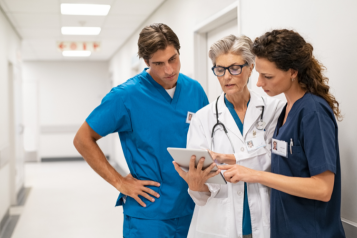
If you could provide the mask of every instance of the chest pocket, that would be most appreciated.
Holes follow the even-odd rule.
[[[292,146],[291,149],[292,149],[292,153],[291,154],[290,147],[288,147],[288,158],[284,158],[287,162],[293,176],[300,176],[298,177],[305,176],[309,176],[309,175],[305,173],[308,171],[308,165],[306,157],[302,147],[300,146]]]

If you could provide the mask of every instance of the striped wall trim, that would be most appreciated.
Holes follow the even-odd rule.
[[[47,125],[45,126],[41,126],[40,128],[41,134],[53,134],[70,133],[76,133],[80,127],[82,125]]]
[[[45,157],[41,158],[41,162],[58,162],[75,161],[84,161],[84,159],[85,158],[77,156],[79,157]],[[110,158],[110,156],[108,155],[106,157],[108,161]]]

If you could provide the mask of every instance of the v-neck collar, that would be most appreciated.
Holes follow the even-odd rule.
[[[157,83],[147,71],[149,68],[145,68],[143,72],[142,73],[145,79],[147,79],[150,83],[163,97],[166,101],[172,105],[176,105],[178,101],[180,95],[181,89],[181,78],[179,74],[179,76],[176,85],[176,89],[174,95],[174,96],[172,99],[171,97],[165,89],[158,83]]]
[[[230,102],[229,101],[226,97],[226,95],[224,95],[224,99],[225,103],[231,114],[237,125],[237,126],[239,129],[242,135],[243,135],[243,133],[244,121],[243,124],[239,117],[237,113],[234,108],[234,105]],[[247,104],[247,109],[250,102],[250,98]]]
[[[291,109],[290,110],[286,120],[284,124],[283,124],[286,112],[287,104],[287,102],[283,109],[278,119],[276,130],[276,136],[278,136],[280,129],[286,125],[290,120],[289,119],[295,115],[298,110],[299,112],[300,105],[303,100],[303,98],[309,94],[309,92],[306,92],[302,97],[295,101]]]

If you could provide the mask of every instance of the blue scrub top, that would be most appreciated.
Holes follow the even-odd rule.
[[[208,104],[208,99],[201,85],[196,81],[182,74],[179,75],[173,100],[164,88],[155,81],[145,70],[143,72],[114,88],[104,98],[101,103],[89,116],[86,120],[90,127],[100,135],[105,136],[111,133],[118,132],[126,161],[133,177],[140,180],[149,180],[159,182],[161,187],[147,186],[160,194],[160,198],[155,198],[155,202],[151,202],[145,198],[140,196],[147,206],[145,208],[140,205],[131,197],[127,197],[124,205],[123,194],[119,195],[116,206],[123,205],[125,215],[146,219],[156,219],[160,220],[177,218],[193,214],[194,204],[187,191],[189,186],[176,172],[172,163],[173,159],[167,151],[167,147],[176,147],[185,148],[189,123],[185,123],[189,111],[195,113],[200,109]]]
[[[339,237],[345,237],[340,215],[341,197],[341,182],[340,161],[338,139],[338,128],[333,111],[324,99],[310,93],[306,93],[303,97],[296,101],[288,115],[286,123],[282,126],[286,110],[286,105],[278,120],[276,129],[273,138],[283,141],[288,142],[288,158],[272,153],[272,159],[271,172],[292,177],[309,177],[317,175],[329,170],[335,174],[335,181],[332,196],[330,202],[325,202],[293,196],[277,190],[272,189],[271,194],[271,238],[279,238],[283,237],[296,238],[310,238],[322,237],[326,238]],[[290,152],[290,142],[293,139],[292,154]]]
[[[243,220],[242,229],[243,235],[248,235],[252,234],[251,220],[250,211],[248,200],[247,187],[246,183],[244,183],[244,194],[243,213]],[[240,119],[236,112],[232,103],[227,100],[226,95],[225,97],[225,103],[235,121],[242,135],[243,133],[243,124]],[[250,100],[249,100],[247,104],[247,108],[248,107]]]

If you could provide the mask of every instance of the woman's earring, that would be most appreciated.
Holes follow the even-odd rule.
[[[295,79],[296,78],[291,78],[292,83]]]

